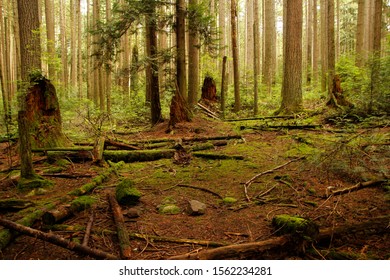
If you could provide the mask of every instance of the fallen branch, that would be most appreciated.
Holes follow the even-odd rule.
[[[266,174],[267,174],[271,173],[288,165],[291,163],[305,158],[306,157],[301,157],[299,158],[293,159],[287,162],[272,169],[265,171],[262,172],[256,175],[246,182],[245,181],[244,187],[244,191],[247,201],[250,201],[250,199],[248,195],[248,189],[251,184],[260,177]]]
[[[375,187],[380,185],[385,182],[387,181],[385,180],[373,180],[375,181],[361,182],[360,182],[353,186],[342,189],[336,190],[329,190],[331,191],[326,194],[327,197],[331,196],[340,195],[348,193],[359,190],[365,188],[371,187]]]
[[[290,237],[286,236],[282,236],[259,242],[256,242],[240,244],[230,245],[208,250],[201,250],[195,253],[189,253],[181,255],[173,256],[168,259],[175,260],[217,260],[233,258],[247,258],[255,256],[259,259],[259,254],[266,252],[272,249],[280,248],[287,245],[291,243]]]
[[[94,212],[92,209],[91,213],[85,232],[85,233],[82,244],[84,246],[88,246],[89,238],[91,233],[92,227],[94,220]]]
[[[229,119],[223,120],[226,122],[236,122],[243,121],[258,120],[275,119],[292,119],[296,118],[296,117],[292,115],[289,115],[285,116],[267,116],[257,117],[247,118],[233,119]]]
[[[105,141],[105,145],[108,146],[113,146],[119,148],[123,150],[140,150],[141,148],[134,145],[129,144],[112,140],[110,139],[106,139]]]
[[[300,130],[311,129],[317,129],[323,127],[320,125],[263,125],[259,126],[240,126],[240,130],[248,129],[265,131],[279,129],[287,129],[292,130],[296,129]]]
[[[223,199],[223,197],[217,193],[214,192],[208,189],[201,187],[193,186],[191,185],[179,184],[174,187],[179,187],[190,188],[200,190],[211,194],[221,199]]]
[[[121,209],[115,197],[112,193],[108,193],[108,198],[113,214],[115,224],[117,229],[117,233],[119,241],[121,257],[123,259],[129,259],[131,256],[132,249],[131,248],[129,239]]]
[[[6,219],[0,217],[0,225],[12,230],[22,233],[29,236],[43,240],[75,252],[87,255],[94,258],[114,260],[118,259],[118,257],[109,253],[97,249],[93,249],[89,247],[75,243],[76,242],[69,241],[59,236],[55,235],[51,233],[45,233],[41,231],[28,227],[19,224]]]
[[[212,118],[217,119],[215,120],[220,120],[220,119],[217,115],[217,114],[212,111],[205,106],[199,103],[196,104],[200,107],[200,108],[206,112],[206,114]]]

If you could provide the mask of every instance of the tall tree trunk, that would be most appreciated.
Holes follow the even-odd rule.
[[[317,0],[313,0],[312,10],[313,24],[313,47],[312,45],[313,51],[313,75],[312,75],[315,85],[317,85],[318,77],[318,66],[319,54],[318,35],[318,25]]]
[[[264,33],[265,31],[264,38],[265,43],[264,48],[264,52],[263,75],[263,83],[266,84],[268,93],[271,94],[271,88],[275,78],[276,54],[276,43],[275,8],[275,1],[271,0],[265,0],[264,3],[265,7],[264,8]]]
[[[148,68],[150,69],[147,73],[147,80],[149,80],[147,90],[149,91],[148,95],[150,96],[151,108],[151,116],[152,126],[162,121],[161,107],[160,103],[159,82],[159,66],[157,62],[158,51],[157,46],[157,33],[156,10],[156,4],[155,0],[148,0],[148,14],[145,18],[146,22],[146,40],[148,61]]]
[[[231,33],[232,45],[233,61],[234,83],[234,95],[235,99],[234,110],[235,112],[239,112],[241,108],[240,99],[240,84],[239,61],[239,54],[237,32],[237,16],[238,18],[237,10],[237,4],[236,0],[231,0]]]
[[[176,0],[176,48],[177,52],[176,57],[177,55],[176,62],[176,77],[178,89],[183,98],[187,101],[187,88],[186,75],[187,77],[186,68],[186,48],[185,31],[186,27],[185,22],[185,15],[186,9],[185,0]]]
[[[363,61],[364,56],[363,52],[364,32],[364,14],[365,0],[358,0],[358,15],[357,19],[356,38],[356,52],[355,65],[361,68],[364,64],[364,59]]]
[[[71,25],[70,32],[70,41],[71,63],[71,85],[73,90],[76,90],[77,86],[77,45],[76,34],[77,30],[76,9],[77,3],[75,3],[79,0],[70,0],[70,22],[72,26]]]
[[[259,0],[253,0],[254,20],[253,29],[254,57],[253,69],[254,77],[254,115],[258,115],[258,95],[259,89],[258,85],[259,81],[259,72],[260,68],[259,65],[260,59],[259,61],[260,55],[260,37],[259,20],[260,22],[259,13]]]
[[[81,0],[77,0],[76,7],[77,27],[77,71],[78,77],[77,75],[78,93],[78,97],[79,99],[83,98],[83,69],[82,52],[83,48],[82,33],[83,35],[82,20],[81,7],[82,3]]]
[[[108,64],[105,68],[105,83],[106,103],[106,110],[108,114],[111,114],[111,89],[112,83],[111,78],[112,80],[111,73],[111,62],[107,62]],[[106,21],[107,23],[110,22],[112,16],[111,13],[111,2],[110,0],[106,0]]]
[[[302,110],[302,34],[303,12],[302,0],[295,0],[293,1],[286,1],[286,24],[285,41],[286,45],[284,51],[284,71],[282,89],[282,103],[278,113],[284,113],[288,114],[298,112]]]
[[[223,58],[227,55],[226,48],[227,50],[226,37],[226,1],[219,1],[219,17],[218,21],[219,29],[219,57],[220,57],[219,61],[222,61],[221,65],[219,68],[221,72],[221,76],[222,75],[223,67],[224,67],[223,62]],[[221,89],[223,85],[221,80]],[[225,72],[226,70],[226,64],[225,66]]]
[[[191,110],[197,102],[198,98],[199,86],[199,70],[200,64],[199,66],[200,54],[200,46],[199,35],[197,31],[196,24],[196,13],[195,8],[196,10],[198,4],[198,0],[190,0],[189,3],[189,12],[190,10],[188,26],[189,32],[189,51],[188,57],[189,61],[188,62],[188,104]]]
[[[254,0],[246,0],[246,38],[245,42],[246,42],[245,46],[246,60],[245,65],[246,71],[245,75],[247,81],[248,78],[248,74],[253,71],[254,57],[254,36],[253,38],[254,32]]]
[[[61,77],[62,84],[65,89],[67,89],[68,85],[68,66],[67,49],[66,18],[66,12],[65,0],[60,0],[60,30],[61,52],[61,59],[62,69],[61,73],[62,73]],[[66,96],[64,97],[67,97],[67,93]],[[87,36],[89,36],[88,33]]]
[[[321,0],[320,5],[321,3],[321,90],[322,92],[326,92],[327,87],[328,61],[328,31],[327,16],[328,6],[327,1],[329,0]]]
[[[48,64],[48,76],[50,79],[54,79],[56,74],[55,67],[55,55],[56,57],[55,48],[55,32],[54,11],[54,1],[52,0],[45,0],[45,16],[46,20],[47,42]]]
[[[36,35],[32,32],[39,30],[40,25],[39,21],[38,0],[18,0],[18,16],[20,37],[21,55],[21,73],[22,83],[19,90],[25,95],[20,99],[18,119],[19,142],[21,165],[21,178],[29,179],[35,176],[32,164],[31,143],[29,128],[27,121],[26,112],[27,106],[25,98],[30,78],[28,77],[32,72],[41,70],[41,49],[39,31]]]
[[[335,73],[335,57],[336,53],[335,46],[335,9],[334,0],[327,0],[328,1],[327,14],[328,18],[327,22],[328,38],[328,97],[332,96],[333,85],[333,81]]]
[[[312,76],[312,60],[313,56],[312,49],[313,34],[312,30],[313,26],[313,18],[311,13],[312,11],[312,4],[313,6],[312,0],[307,0],[306,13],[306,27],[307,47],[306,52],[307,50],[306,59],[306,82],[309,86],[311,84]]]

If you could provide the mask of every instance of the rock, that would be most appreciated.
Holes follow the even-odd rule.
[[[189,201],[188,210],[188,214],[194,216],[200,215],[204,215],[206,210],[207,205],[201,202],[196,200],[191,200]]]
[[[132,208],[129,209],[123,214],[129,218],[133,219],[134,218],[138,218],[140,216],[140,212],[136,209]]]

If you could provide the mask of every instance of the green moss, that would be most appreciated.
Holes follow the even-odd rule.
[[[46,174],[60,173],[65,169],[62,167],[57,166],[59,167],[52,166],[54,167],[50,167],[44,170],[43,173]]]
[[[173,204],[169,204],[167,205],[161,205],[158,209],[159,213],[162,214],[169,215],[173,215],[181,213],[181,209],[177,206]]]
[[[319,232],[319,227],[313,222],[298,216],[293,216],[282,214],[283,215],[278,215],[274,217],[272,221],[272,225],[278,230],[278,235],[287,234],[291,234],[299,236],[304,239],[313,240],[315,239]]]
[[[233,204],[237,202],[237,199],[233,197],[227,197],[223,198],[222,202],[226,204]]]
[[[71,204],[70,208],[72,211],[73,212],[78,212],[83,210],[88,209],[95,203],[97,202],[97,199],[93,197],[89,196],[80,196],[72,201]]]
[[[43,179],[39,176],[35,176],[34,178],[29,179],[21,178],[18,183],[18,187],[17,185],[18,190],[23,192],[30,191],[36,189],[45,189],[50,187],[54,185],[54,184],[52,181]]]
[[[118,203],[122,205],[126,205],[130,206],[135,205],[139,202],[139,200],[142,195],[140,191],[134,187],[134,185],[133,181],[127,178],[126,178],[119,183],[116,188],[116,193],[115,193]]]

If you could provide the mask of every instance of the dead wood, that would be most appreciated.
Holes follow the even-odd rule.
[[[354,186],[336,190],[331,190],[325,195],[328,197],[333,195],[333,196],[345,194],[355,191],[365,188],[372,187],[380,186],[381,184],[386,182],[386,180],[374,180],[372,181],[364,182],[360,182],[355,185]]]
[[[98,249],[93,249],[89,247],[75,243],[76,242],[69,241],[59,236],[55,235],[51,233],[47,233],[28,227],[22,225],[0,217],[0,224],[5,227],[12,230],[22,233],[26,235],[46,241],[59,246],[75,252],[87,255],[94,258],[101,259],[105,259],[114,260],[118,259],[118,257],[109,253],[107,253]]]
[[[281,248],[285,246],[291,245],[291,240],[289,236],[282,236],[269,239],[264,241],[248,243],[231,245],[221,247],[213,249],[200,250],[194,253],[189,253],[181,255],[174,256],[168,259],[175,260],[211,260],[237,258],[243,259],[247,258],[256,257],[257,259],[261,258],[261,254],[268,252],[269,250]]]
[[[205,106],[199,103],[196,104],[208,115],[208,116],[217,120],[221,120],[220,119],[217,114],[209,109]]]
[[[50,161],[56,161],[57,159],[61,159],[65,158],[70,160],[73,162],[79,162],[92,161],[93,159],[92,149],[86,150],[85,148],[84,150],[72,151],[48,151],[46,152],[47,156]]]
[[[92,154],[92,158],[94,163],[100,165],[103,161],[103,155],[105,143],[105,136],[100,136],[96,138],[93,149]]]
[[[287,162],[272,169],[264,171],[254,176],[244,184],[244,192],[247,199],[248,201],[252,200],[250,199],[248,193],[248,189],[250,185],[254,182],[260,177],[266,174],[267,174],[271,173],[288,165],[291,163],[305,158],[306,157],[302,157],[294,159],[293,159]]]
[[[13,210],[17,210],[24,209],[26,208],[34,205],[34,203],[30,201],[21,199],[11,198],[9,199],[4,199],[0,200],[0,210],[8,210],[6,211]]]
[[[90,218],[89,218],[85,232],[85,233],[82,244],[84,246],[88,246],[88,244],[92,228],[92,227],[94,220],[94,212],[92,209],[91,213]]]
[[[73,214],[73,212],[70,208],[70,205],[60,205],[60,206],[53,210],[47,211],[43,214],[42,219],[43,223],[48,225],[52,225],[65,219],[69,217]]]
[[[236,155],[219,154],[213,153],[195,152],[192,153],[193,156],[207,159],[216,160],[244,160],[245,158],[244,156]]]
[[[112,140],[112,139],[107,138],[105,141],[105,145],[108,146],[113,146],[123,150],[141,150],[141,148],[135,145],[125,143]]]
[[[243,126],[245,125],[240,126],[240,130],[248,129],[264,131],[275,130],[287,129],[290,130],[299,130],[314,129],[318,129],[322,127],[321,125],[315,125],[317,124],[309,125],[311,124],[303,125],[298,125],[290,124],[288,125],[270,125],[250,126]]]
[[[70,179],[85,178],[89,178],[94,176],[91,174],[73,173],[53,173],[55,174],[49,173],[46,173],[41,175],[42,176],[49,177],[66,178]]]
[[[115,197],[112,193],[108,193],[108,199],[113,213],[114,221],[117,229],[117,233],[119,241],[121,258],[123,259],[127,259],[131,258],[132,252],[128,234],[122,213],[121,209]]]
[[[175,150],[173,149],[162,149],[160,150],[149,150],[127,151],[104,151],[104,156],[105,160],[109,160],[115,162],[123,161],[127,163],[136,162],[151,161],[168,158],[173,158]]]
[[[227,119],[223,121],[228,122],[237,122],[242,121],[259,120],[276,119],[295,119],[296,117],[297,116],[289,115],[284,116],[280,115],[282,116],[269,116],[253,117],[249,118],[231,119]]]
[[[240,135],[229,135],[223,136],[225,135],[219,135],[221,136],[197,137],[185,137],[181,139],[184,142],[190,142],[203,141],[220,140],[227,140],[238,139],[242,139],[242,136]]]

